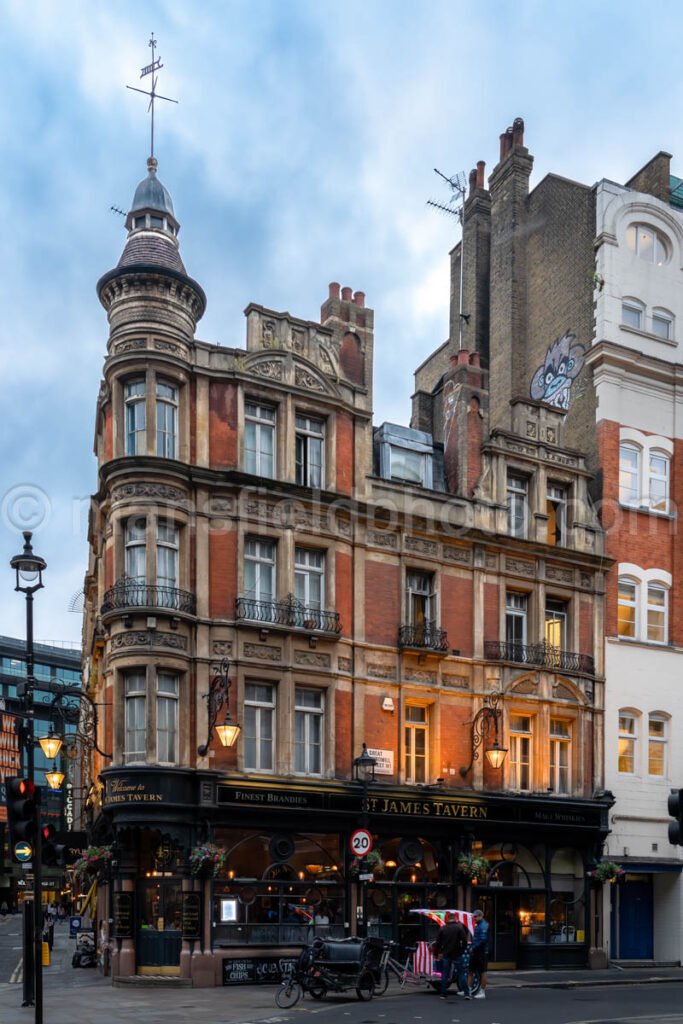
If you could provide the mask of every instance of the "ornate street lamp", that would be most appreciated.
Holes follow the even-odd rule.
[[[362,752],[360,756],[354,759],[353,763],[354,769],[354,777],[355,781],[368,785],[375,782],[375,770],[377,761],[369,754],[365,743],[363,743]]]
[[[499,722],[502,722],[502,710],[497,706],[501,698],[501,693],[494,693],[489,695],[485,704],[477,713],[471,723],[472,756],[468,767],[460,767],[460,774],[464,778],[468,775],[479,755],[479,749],[488,738],[492,728],[494,733],[494,739],[492,745],[484,748],[484,753],[489,764],[495,769],[501,769],[508,751],[499,741]]]
[[[38,742],[45,757],[50,760],[54,760],[59,753],[62,747],[62,738],[54,734],[52,724],[50,722],[48,736],[39,738]]]
[[[229,663],[227,659],[223,659],[219,668],[211,680],[208,693],[204,697],[207,701],[208,725],[207,742],[198,747],[198,754],[202,757],[207,756],[214,730],[217,734],[223,746],[232,747],[237,740],[241,731],[241,726],[231,718],[229,704],[229,694],[231,683],[228,673],[229,669]],[[220,711],[225,706],[224,721],[220,724],[216,724]]]

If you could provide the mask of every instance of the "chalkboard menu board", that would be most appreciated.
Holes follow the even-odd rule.
[[[133,893],[129,892],[114,892],[113,897],[114,935],[116,938],[127,939],[133,937]]]
[[[279,984],[284,976],[292,972],[296,962],[296,958],[278,957],[253,957],[255,958],[223,959],[223,985],[251,984]]]
[[[182,935],[183,939],[201,939],[201,894],[198,892],[183,892],[182,897]]]

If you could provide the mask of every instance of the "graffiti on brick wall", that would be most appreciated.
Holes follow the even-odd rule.
[[[569,329],[548,348],[544,362],[535,372],[531,381],[530,394],[533,399],[543,401],[563,410],[569,410],[573,383],[583,368],[585,359],[585,346],[576,341],[576,337]]]
[[[452,429],[455,425],[455,414],[457,405],[458,397],[455,385],[453,380],[448,380],[444,388],[443,395],[444,444],[444,448],[448,448]]]

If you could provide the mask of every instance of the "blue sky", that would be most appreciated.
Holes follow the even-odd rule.
[[[21,546],[20,528],[37,524],[34,547],[49,561],[45,590],[36,599],[36,638],[77,641],[81,616],[69,610],[82,585],[87,557],[86,498],[97,486],[92,450],[95,402],[107,337],[107,321],[95,295],[96,280],[117,262],[125,240],[122,219],[109,211],[112,203],[127,211],[137,182],[144,176],[150,136],[144,98],[126,90],[150,58],[147,42],[153,29],[164,66],[158,89],[181,102],[159,105],[156,148],[160,178],[174,197],[184,264],[207,292],[208,308],[197,337],[230,346],[244,345],[244,307],[251,301],[316,320],[330,280],[365,291],[375,318],[375,421],[408,422],[413,369],[448,335],[448,252],[459,236],[456,222],[425,207],[426,198],[448,199],[432,168],[453,174],[486,159],[489,174],[497,158],[499,133],[518,115],[526,120],[526,142],[535,158],[532,185],[550,170],[591,184],[604,176],[623,182],[660,148],[674,153],[673,170],[683,171],[682,92],[679,51],[683,16],[677,4],[659,1],[655,18],[646,3],[419,0],[344,0],[200,0],[104,3],[97,0],[0,0],[0,56],[5,84],[0,101],[0,230],[2,324],[0,340],[0,633],[24,636],[24,600],[13,592],[8,560]]]

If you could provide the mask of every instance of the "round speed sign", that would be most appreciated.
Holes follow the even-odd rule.
[[[350,838],[350,846],[352,854],[357,857],[361,858],[368,854],[373,849],[373,841],[371,833],[367,830],[362,828],[354,831]]]

